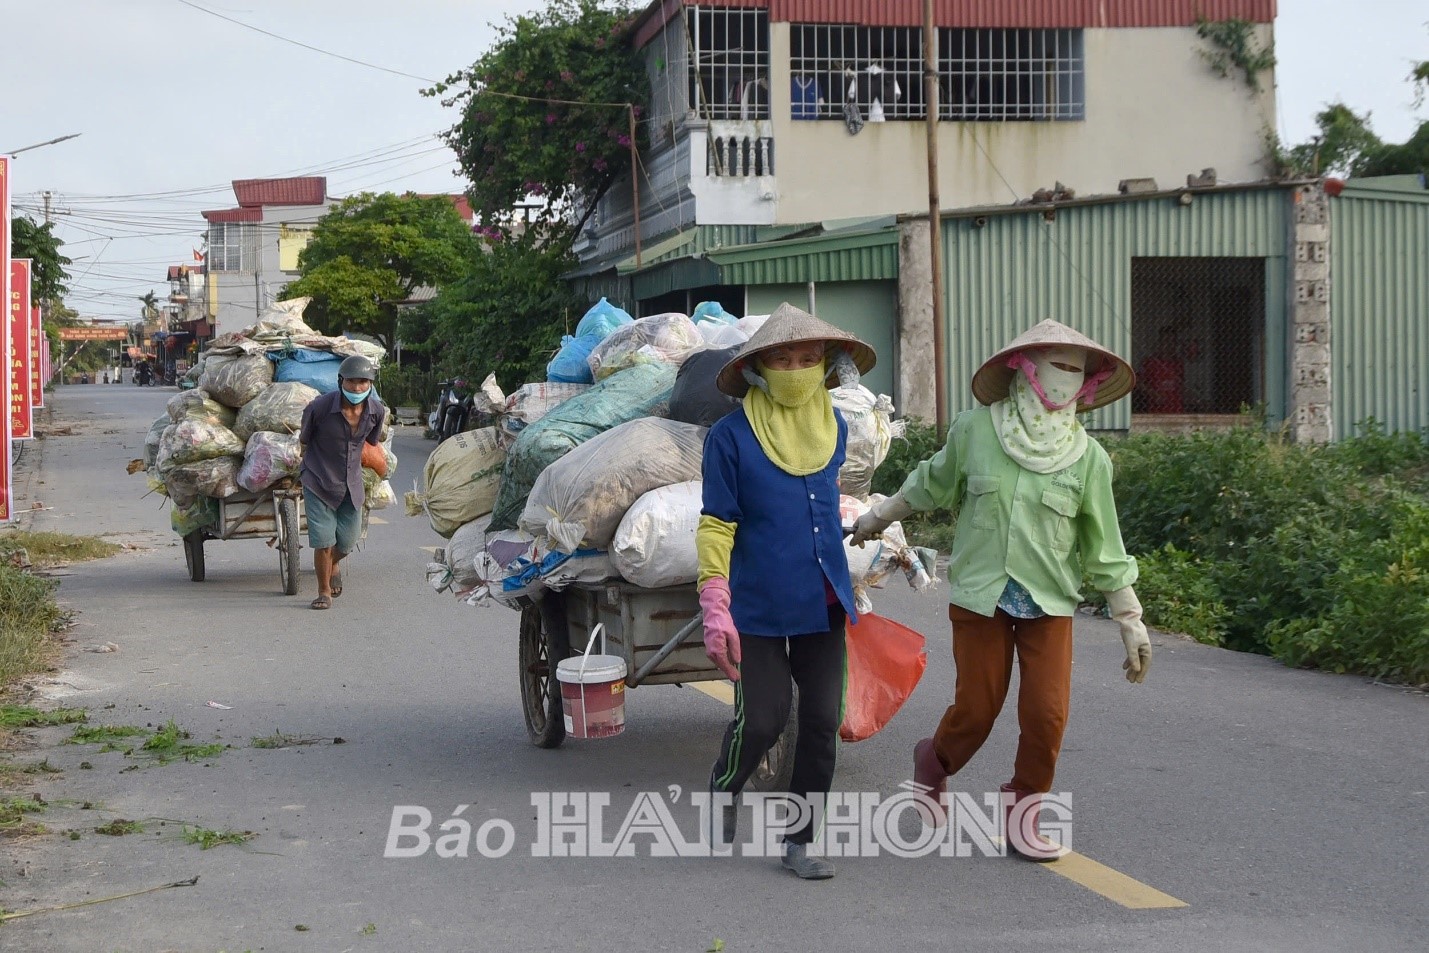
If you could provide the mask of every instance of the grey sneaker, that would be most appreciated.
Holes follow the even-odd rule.
[[[807,855],[807,845],[799,843],[786,843],[782,865],[793,872],[802,879],[820,880],[832,878],[836,873],[834,865],[826,859]]]

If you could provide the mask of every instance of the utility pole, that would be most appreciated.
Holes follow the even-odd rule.
[[[44,222],[45,226],[49,226],[52,220],[52,199],[53,195],[52,191],[47,189],[43,192],[44,212]],[[48,298],[42,298],[40,302],[42,326],[50,319],[50,303]]]
[[[926,115],[926,141],[929,205],[929,239],[932,279],[931,286],[932,304],[935,411],[937,432],[940,437],[946,434],[948,406],[945,372],[943,261],[938,159],[939,86],[938,81],[938,41],[934,13],[934,0],[924,0],[924,25],[923,48]]]

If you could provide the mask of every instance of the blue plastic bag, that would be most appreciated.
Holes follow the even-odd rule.
[[[703,321],[728,325],[733,325],[738,319],[735,315],[728,313],[718,301],[706,301],[697,305],[690,317],[697,324]]]
[[[299,348],[289,352],[270,352],[268,357],[276,362],[274,382],[301,382],[325,394],[338,388],[338,370],[343,358],[328,351]]]
[[[589,309],[577,326],[575,336],[596,335],[596,343],[621,325],[632,323],[633,319],[629,313],[618,307],[610,304],[604,296],[596,304]]]
[[[593,384],[594,379],[588,360],[589,355],[601,341],[605,335],[591,333],[575,336],[566,335],[562,339],[562,346],[547,366],[547,381],[552,382],[581,384]]]

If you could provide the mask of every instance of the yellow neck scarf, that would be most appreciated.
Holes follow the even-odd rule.
[[[769,392],[752,385],[743,400],[746,415],[764,452],[777,467],[795,476],[805,476],[819,471],[828,465],[836,448],[838,431],[830,395],[824,384],[826,374],[824,363],[801,370],[783,371],[758,368],[768,384]]]

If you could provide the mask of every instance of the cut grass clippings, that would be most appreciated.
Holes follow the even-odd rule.
[[[144,827],[141,822],[120,818],[94,828],[94,833],[109,836],[125,836],[131,834],[144,833]]]
[[[0,836],[10,837],[23,834],[44,833],[45,827],[27,819],[27,815],[43,813],[47,806],[38,795],[0,798]]]
[[[100,744],[100,752],[119,751],[127,757],[143,756],[158,764],[167,764],[179,760],[194,762],[216,758],[227,748],[226,744],[219,742],[201,744],[189,743],[190,733],[180,727],[171,719],[162,727],[151,733],[149,729],[130,725],[107,726],[103,725],[81,725],[76,728],[68,743],[81,744]],[[122,739],[148,735],[142,744],[126,746],[120,743]]]
[[[225,844],[241,845],[256,836],[255,832],[249,831],[220,831],[192,826],[184,826],[184,838],[187,843],[200,845],[201,849],[205,850]]]
[[[12,705],[0,705],[0,729],[34,728],[85,722],[88,717],[87,711],[80,709],[62,708],[45,711],[26,706]]]

